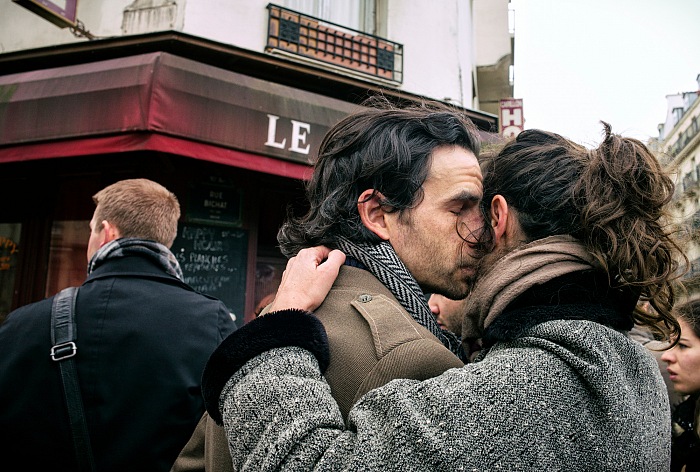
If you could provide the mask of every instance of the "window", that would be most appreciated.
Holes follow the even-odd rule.
[[[514,85],[514,76],[515,74],[514,65],[510,64],[509,67],[508,74],[509,72],[509,85],[512,86]]]
[[[90,234],[89,221],[85,220],[77,220],[69,221],[64,220],[60,221],[54,221],[51,232],[51,239],[46,289],[45,296],[50,296],[67,287],[82,285],[87,275],[87,247]]]
[[[325,0],[284,0],[283,6],[307,15],[312,16],[370,34],[379,35],[377,31],[377,11],[376,9],[378,1],[374,0],[345,0],[341,1]]]
[[[21,223],[0,223],[0,325],[4,320],[5,316],[10,312],[11,303],[13,298],[20,246]]]
[[[682,116],[683,116],[684,110],[682,107],[676,107],[672,109],[673,123],[674,126],[678,123]]]

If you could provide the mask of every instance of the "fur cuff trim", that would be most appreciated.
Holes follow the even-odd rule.
[[[202,390],[206,409],[211,417],[217,424],[222,425],[222,418],[218,408],[220,395],[225,385],[234,373],[240,369],[247,361],[262,353],[275,348],[296,346],[309,350],[317,358],[322,374],[327,369],[329,362],[329,353],[327,335],[321,322],[311,313],[297,309],[290,309],[267,314],[253,320],[231,334],[220,344],[210,357],[203,371]]]

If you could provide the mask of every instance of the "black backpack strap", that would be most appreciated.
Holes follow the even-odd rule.
[[[69,287],[58,293],[54,298],[51,317],[51,335],[52,347],[50,352],[52,360],[59,363],[63,387],[73,438],[74,447],[80,471],[94,471],[94,463],[86,421],[84,414],[82,400],[75,363],[73,358],[77,352],[76,340],[78,335],[74,318],[75,304],[79,287]]]

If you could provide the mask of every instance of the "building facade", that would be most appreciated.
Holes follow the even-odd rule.
[[[500,101],[513,97],[514,91],[514,17],[515,13],[511,8],[511,4],[504,2],[493,2],[489,0],[475,0],[474,5],[474,25],[477,43],[476,54],[476,78],[478,103],[476,108],[498,116],[501,112]]]
[[[700,73],[696,78],[698,85],[698,90],[667,95],[667,116],[664,122],[659,125],[658,147],[660,160],[666,168],[672,171],[676,178],[676,190],[673,198],[672,209],[675,221],[680,226],[685,251],[690,263],[690,270],[684,279],[689,290],[688,297],[700,296],[700,101],[697,97],[700,93]]]
[[[479,108],[481,90],[502,79],[497,75],[477,79],[477,71],[488,59],[477,60],[479,44],[492,45],[495,27],[513,45],[507,26],[508,0],[489,1],[497,13],[490,16],[482,1],[440,0],[438,5],[417,0],[281,0],[278,5],[256,0],[128,0],[78,1],[14,0],[0,3],[0,194],[5,202],[0,209],[0,320],[12,309],[50,295],[67,286],[80,284],[85,277],[88,225],[93,209],[91,196],[106,185],[125,178],[145,177],[160,182],[177,194],[183,209],[177,241],[173,247],[189,284],[226,302],[240,325],[249,319],[256,302],[277,286],[286,261],[276,247],[276,233],[289,208],[304,211],[303,184],[310,174],[316,151],[325,132],[369,96],[380,92],[396,103],[432,98],[462,107],[489,140],[498,129],[498,116]],[[476,18],[484,18],[477,29]]]

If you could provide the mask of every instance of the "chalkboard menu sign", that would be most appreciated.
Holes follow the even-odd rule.
[[[185,281],[196,290],[215,297],[223,301],[235,317],[237,326],[242,326],[244,318],[248,246],[248,235],[246,229],[190,224],[179,224],[178,235],[171,249],[182,269]]]

